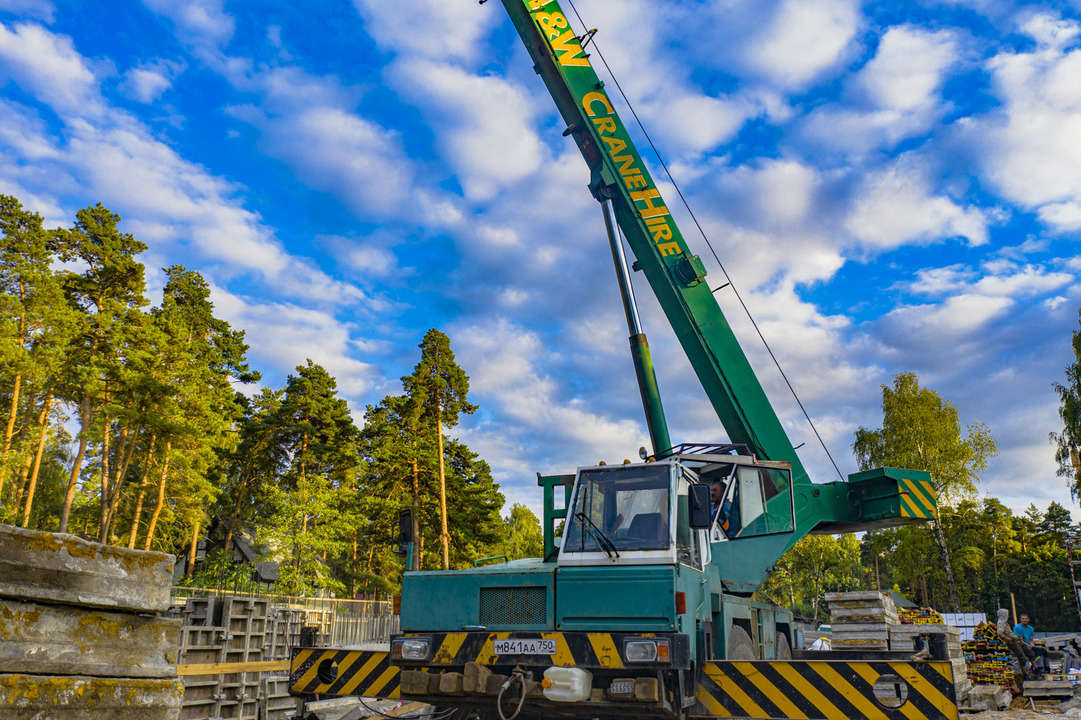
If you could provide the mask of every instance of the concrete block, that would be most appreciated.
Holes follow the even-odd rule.
[[[411,670],[403,670],[400,674],[400,692],[404,695],[426,695],[428,691],[430,675],[427,673]]]
[[[183,686],[178,679],[99,678],[82,676],[40,676],[21,674],[0,674],[0,718],[7,720],[114,720],[176,720],[180,711]]]
[[[79,675],[107,677],[171,678],[177,675],[176,667],[180,645],[181,620],[63,606],[51,606],[0,599],[0,673],[20,673],[40,675]]]
[[[973,687],[969,694],[969,707],[974,710],[988,710],[997,711],[1008,707],[1012,699],[1012,695],[1005,689],[997,685],[978,685]]]
[[[659,702],[659,684],[657,678],[644,678],[640,677],[635,679],[635,700],[642,702]]]
[[[428,683],[429,681],[428,694],[433,695],[437,695],[441,693],[440,686],[441,688],[441,682],[442,674],[434,673],[435,672],[429,674]]]
[[[590,692],[590,697],[589,701],[594,703],[599,702],[605,702],[608,698],[604,689],[598,688],[592,688]]]
[[[27,530],[8,525],[0,525],[0,597],[54,604],[64,604],[140,612],[166,612],[169,607],[174,557],[161,553],[140,551],[88,542],[71,535]]]
[[[463,677],[462,673],[454,672],[448,672],[440,676],[439,685],[439,691],[444,694],[455,695],[463,695]]]
[[[485,692],[488,679],[491,674],[491,670],[485,666],[470,662],[465,665],[463,676],[463,689],[466,694],[484,694]]]
[[[508,676],[492,673],[487,679],[485,689],[485,694],[491,696],[497,696],[501,689],[503,684],[509,679]]]

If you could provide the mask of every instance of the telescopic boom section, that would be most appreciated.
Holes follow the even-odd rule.
[[[647,168],[616,111],[568,19],[556,0],[502,0],[567,126],[591,170],[590,192],[602,203],[610,197],[619,224],[635,258],[634,269],[643,271],[732,442],[748,445],[760,459],[791,462],[794,484],[809,482],[805,470],[704,278],[706,273],[702,261],[689,250]]]

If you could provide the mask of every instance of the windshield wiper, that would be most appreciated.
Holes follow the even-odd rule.
[[[594,536],[602,550],[611,558],[614,552],[616,559],[620,557],[618,550],[613,543],[595,524],[584,512],[577,512],[576,517],[588,524],[588,529],[590,530],[590,534]]]

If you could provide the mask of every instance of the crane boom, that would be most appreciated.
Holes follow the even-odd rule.
[[[566,134],[572,135],[591,171],[590,190],[599,202],[611,199],[620,226],[635,257],[634,269],[643,271],[732,442],[747,445],[760,459],[791,462],[796,484],[808,476],[775,412],[705,280],[704,264],[689,249],[647,167],[591,64],[589,57],[556,0],[502,0],[567,126]]]

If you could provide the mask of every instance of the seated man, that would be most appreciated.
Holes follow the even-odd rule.
[[[1026,613],[1022,613],[1020,617],[1020,622],[1014,626],[1013,631],[1016,636],[1029,646],[1037,658],[1038,662],[1044,672],[1048,670],[1047,649],[1039,645],[1034,644],[1033,640],[1034,634],[1034,628],[1030,623],[1030,618]]]
[[[998,620],[996,627],[998,637],[1018,659],[1021,665],[1022,671],[1026,671],[1035,659],[1035,654],[1029,646],[1014,634],[1008,623],[1008,611],[1004,608],[998,611]]]

